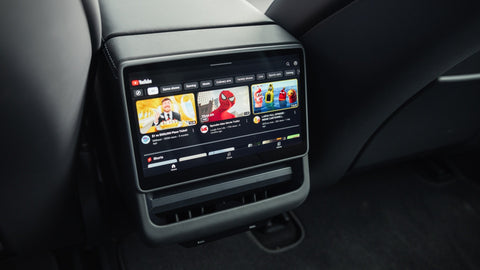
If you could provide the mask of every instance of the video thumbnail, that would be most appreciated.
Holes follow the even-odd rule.
[[[143,134],[150,133],[166,129],[196,125],[196,113],[194,95],[190,93],[188,94],[179,95],[142,100],[137,101],[136,105],[140,131]]]
[[[256,114],[279,110],[280,110],[298,107],[298,83],[297,79],[292,79],[288,80],[274,82],[270,82],[259,84],[255,84],[251,86],[252,97],[252,101],[253,113]]]
[[[204,123],[224,120],[251,115],[250,112],[248,86],[243,86],[231,88],[208,91],[198,93],[198,99],[199,115],[200,122]]]

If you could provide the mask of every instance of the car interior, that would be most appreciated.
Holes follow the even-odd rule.
[[[471,0],[320,0],[45,0],[41,1],[9,0],[0,2],[0,82],[0,108],[2,117],[0,191],[0,269],[328,269],[480,269],[480,40],[480,2]]]

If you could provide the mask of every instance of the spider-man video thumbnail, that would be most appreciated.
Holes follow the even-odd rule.
[[[200,122],[205,123],[231,119],[250,115],[248,86],[242,86],[240,87],[228,88],[202,92],[198,93],[197,101],[198,103]]]

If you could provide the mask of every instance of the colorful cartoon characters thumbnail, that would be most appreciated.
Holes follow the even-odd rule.
[[[253,101],[253,113],[255,114],[268,112],[278,110],[298,107],[298,100],[297,95],[298,83],[297,79],[292,79],[288,80],[271,82],[260,84],[255,84],[251,86],[252,97]]]

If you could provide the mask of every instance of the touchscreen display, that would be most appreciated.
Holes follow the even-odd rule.
[[[124,69],[124,82],[139,183],[141,190],[149,190],[201,179],[205,177],[278,161],[305,154],[307,150],[306,121],[306,108],[303,54],[302,49],[283,49],[283,50],[251,52],[180,60],[128,67]]]

